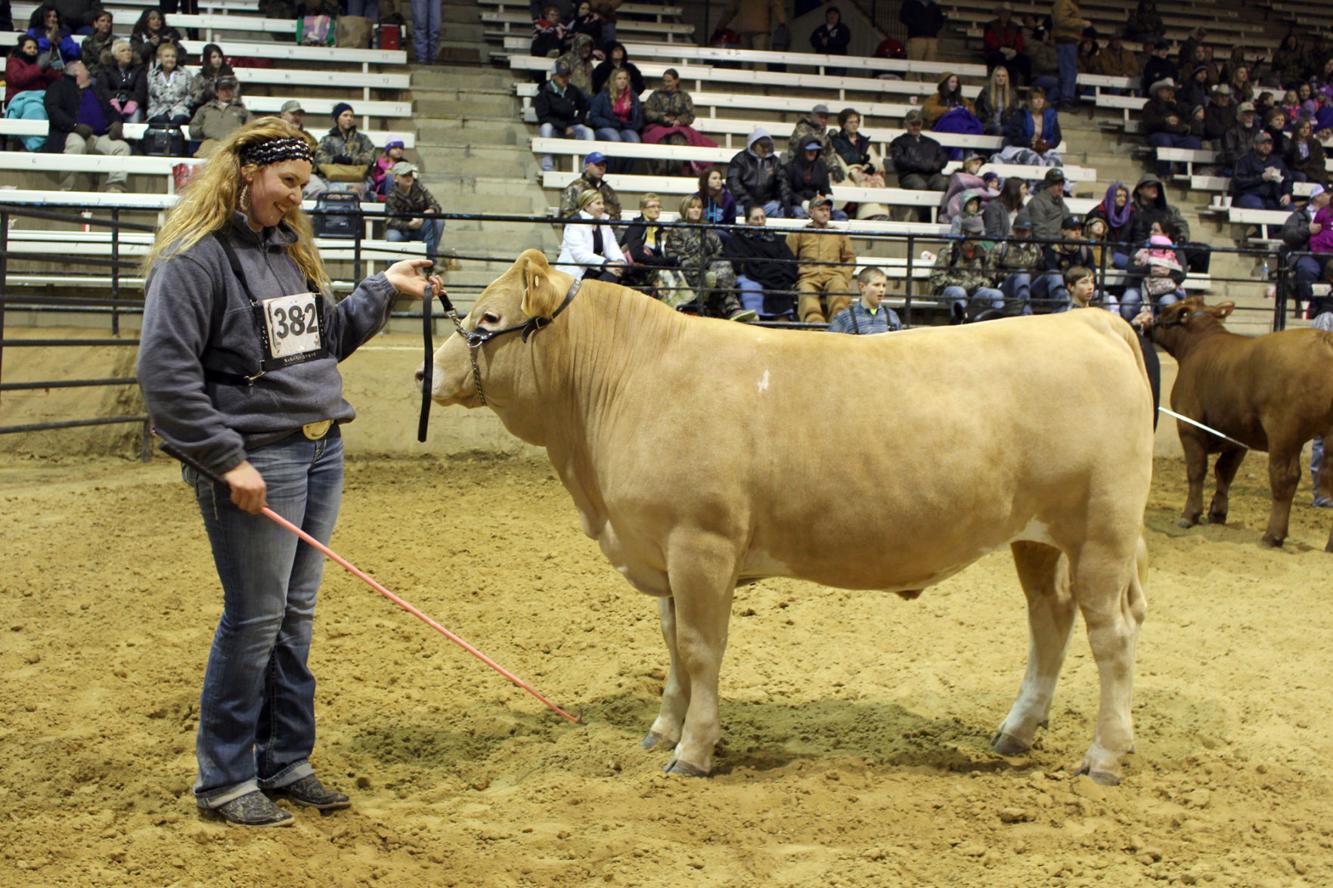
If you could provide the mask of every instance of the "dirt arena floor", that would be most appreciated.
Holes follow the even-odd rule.
[[[1304,485],[1284,552],[1259,547],[1267,507],[1265,458],[1247,460],[1233,498],[1231,526],[1179,531],[1174,522],[1183,497],[1183,465],[1161,460],[1149,514],[1149,616],[1140,644],[1135,714],[1139,741],[1122,787],[1104,788],[1068,772],[1090,740],[1097,678],[1081,628],[1072,645],[1050,728],[1030,757],[1005,761],[990,754],[986,741],[1013,701],[1028,647],[1023,601],[1007,552],[993,555],[915,601],[769,580],[739,592],[723,676],[723,742],[714,779],[692,780],[662,776],[663,753],[638,748],[656,707],[665,661],[654,602],[631,592],[579,530],[571,501],[545,464],[523,459],[353,459],[336,548],[586,720],[572,727],[336,568],[327,573],[314,636],[320,730],[315,762],[324,779],[354,794],[355,808],[330,818],[299,811],[294,829],[249,832],[199,820],[190,793],[197,694],[220,599],[195,506],[171,463],[0,456],[0,885],[417,886],[705,885],[732,886],[1333,885],[1333,656],[1333,556],[1321,551],[1333,513],[1313,510]]]

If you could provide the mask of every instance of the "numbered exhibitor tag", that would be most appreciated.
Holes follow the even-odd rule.
[[[263,319],[267,334],[270,360],[285,365],[312,358],[323,352],[319,298],[314,293],[300,293],[266,300],[262,305]]]

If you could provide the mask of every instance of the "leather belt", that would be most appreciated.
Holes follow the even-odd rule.
[[[329,419],[304,424],[302,427],[302,432],[307,439],[313,441],[320,440],[325,437],[333,426],[333,421]]]

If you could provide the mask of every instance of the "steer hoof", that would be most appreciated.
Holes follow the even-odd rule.
[[[649,731],[643,738],[640,743],[641,748],[646,750],[655,748],[664,745],[675,745],[664,736],[655,731]]]
[[[664,772],[670,775],[701,778],[708,776],[708,772],[680,759],[673,759],[664,767]]]
[[[1024,755],[1030,751],[1030,745],[1009,734],[998,730],[993,736],[990,743],[992,750],[999,755],[1009,757]]]
[[[1285,539],[1285,537],[1276,537],[1266,533],[1262,538],[1262,544],[1267,547],[1274,548],[1278,548],[1282,547]]]
[[[1181,528],[1190,528],[1194,526],[1198,523],[1197,518],[1191,518],[1187,516],[1181,516],[1177,522],[1177,526]]]
[[[1208,519],[1211,524],[1225,525],[1227,520],[1227,512],[1209,512]]]
[[[1099,770],[1090,770],[1087,776],[1095,783],[1107,786],[1117,786],[1121,783],[1121,779],[1119,775],[1111,772]]]

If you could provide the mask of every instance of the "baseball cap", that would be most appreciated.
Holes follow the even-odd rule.
[[[1061,226],[1062,230],[1082,229],[1083,225],[1082,221],[1076,215],[1067,215],[1062,219]]]
[[[556,76],[570,76],[572,71],[568,63],[562,60],[557,60],[552,67],[552,74]]]
[[[239,84],[237,78],[233,76],[222,76],[217,79],[215,89],[230,89],[234,90],[238,88]]]
[[[915,108],[908,111],[904,118],[906,123],[919,123],[923,121],[923,115],[921,110]]]
[[[1262,130],[1254,135],[1253,144],[1256,146],[1265,142],[1273,142],[1273,136],[1266,131]]]
[[[405,144],[403,140],[399,139],[394,139],[386,142],[384,147],[386,152],[396,147],[399,148],[405,148]]]
[[[812,114],[819,114],[828,115],[831,113],[829,107],[823,103],[819,103],[814,106],[812,110]]]
[[[1019,213],[1012,222],[1011,229],[1031,230],[1032,228],[1030,217],[1023,213]]]
[[[827,205],[831,206],[832,201],[829,197],[822,195],[818,195],[809,201],[809,207],[813,208],[818,206]]]
[[[585,163],[605,165],[607,161],[606,157],[602,152],[594,151],[585,156]]]
[[[1061,169],[1057,168],[1053,168],[1046,171],[1043,180],[1044,184],[1048,186],[1059,183],[1064,183],[1066,179],[1065,175]]]
[[[821,150],[822,146],[820,142],[812,140],[803,145],[803,150]]]
[[[419,171],[418,165],[405,161],[400,161],[392,167],[390,171],[393,175],[398,176],[416,175]]]
[[[285,102],[281,107],[280,112],[283,113],[290,113],[299,112],[304,113],[305,109],[303,108],[298,100],[293,99]]]

